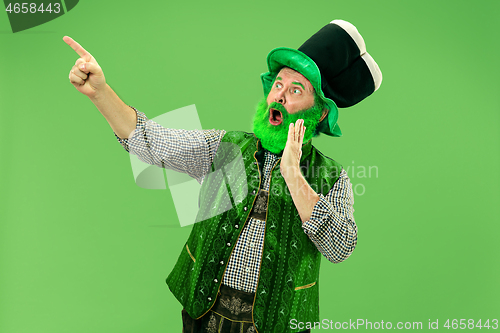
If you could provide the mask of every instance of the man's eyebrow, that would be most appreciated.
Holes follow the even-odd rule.
[[[282,78],[278,76],[277,78],[276,76],[276,80],[282,80]]]
[[[299,82],[292,82],[292,84],[300,85],[305,91],[305,87]]]

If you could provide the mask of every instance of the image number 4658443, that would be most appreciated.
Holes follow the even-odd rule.
[[[75,7],[79,0],[31,0],[28,2],[14,2],[11,0],[4,0],[5,10],[7,14],[13,33],[25,30],[45,23],[63,15]]]

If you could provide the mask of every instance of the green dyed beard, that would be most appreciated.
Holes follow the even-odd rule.
[[[273,153],[278,154],[282,152],[286,145],[290,123],[294,123],[299,119],[304,119],[304,125],[306,129],[303,141],[303,145],[315,135],[316,129],[319,124],[324,106],[323,102],[316,97],[314,106],[309,109],[303,110],[290,115],[280,103],[272,102],[269,106],[265,97],[259,102],[253,122],[253,130],[257,138],[260,139],[263,147]],[[272,125],[269,121],[269,111],[270,107],[279,110],[282,114],[282,123],[279,125]]]

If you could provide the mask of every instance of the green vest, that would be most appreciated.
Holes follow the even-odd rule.
[[[210,310],[215,301],[231,254],[255,202],[261,180],[259,167],[262,163],[264,152],[258,139],[252,134],[241,132],[226,132],[212,164],[212,172],[205,177],[200,193],[200,207],[197,220],[176,264],[166,280],[171,291],[192,318],[199,318]],[[302,229],[302,223],[277,162],[271,173],[263,252],[252,314],[255,327],[260,332],[291,332],[290,320],[295,319],[299,322],[319,322],[319,270],[322,255]],[[302,149],[301,166],[302,173],[315,192],[326,195],[337,180],[341,171],[341,165],[317,151],[309,141]],[[244,169],[238,167],[238,154]],[[233,172],[238,170],[246,172]]]

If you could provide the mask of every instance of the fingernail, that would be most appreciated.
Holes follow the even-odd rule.
[[[81,66],[80,64],[80,69],[83,70],[85,69],[85,65],[83,63]]]

